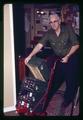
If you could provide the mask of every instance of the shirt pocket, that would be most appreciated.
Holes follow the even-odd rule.
[[[66,35],[62,37],[61,42],[62,46],[67,46],[65,45],[69,44],[69,38],[67,33]]]

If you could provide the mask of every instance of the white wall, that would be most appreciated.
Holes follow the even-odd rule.
[[[16,82],[15,78],[16,80],[15,75],[15,62],[14,47],[14,42],[13,27],[13,13],[12,4],[5,4],[4,7],[4,112],[15,110],[16,98],[16,84],[15,80]]]

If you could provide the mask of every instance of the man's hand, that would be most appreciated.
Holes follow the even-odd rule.
[[[25,63],[26,66],[27,64],[31,58],[29,55],[27,58],[26,57],[24,61]]]
[[[71,47],[70,51],[66,56],[62,58],[61,62],[63,63],[67,63],[70,56],[75,53],[78,48],[79,50],[79,44],[77,45],[75,45]]]
[[[66,56],[62,58],[61,62],[63,63],[67,63],[69,58],[70,57]]]

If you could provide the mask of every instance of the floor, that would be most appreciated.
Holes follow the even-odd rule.
[[[47,111],[47,116],[61,116],[59,114],[60,110],[60,106],[62,102],[63,98],[63,94],[62,96],[61,91],[63,91],[65,90],[65,83],[63,83],[63,84],[59,89],[55,95],[54,95],[47,108],[46,113]],[[76,107],[76,108],[73,109],[73,113],[72,116],[79,116],[79,101]],[[71,116],[71,112],[72,104],[70,104],[66,110],[64,116]],[[5,113],[5,116],[20,116],[15,112],[17,111],[13,111],[11,112]],[[64,92],[62,92],[62,93],[63,93]]]
[[[48,106],[46,111],[47,111],[48,114],[46,115],[51,116],[59,116],[60,109],[62,101],[63,101],[63,94],[62,93],[64,92],[60,93],[62,92],[60,91],[65,91],[65,85],[66,87],[65,83],[66,82],[64,82],[57,92],[53,97]],[[72,108],[72,104],[70,104],[66,109],[64,116],[71,116]],[[73,116],[78,116],[79,114],[79,101],[76,107],[76,108],[73,109],[72,117]]]

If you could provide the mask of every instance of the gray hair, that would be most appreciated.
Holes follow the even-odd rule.
[[[56,13],[51,14],[49,15],[49,19],[53,16],[58,17],[56,18],[60,19],[60,16]]]
[[[56,13],[52,13],[54,14],[50,14],[49,16],[49,20],[50,22],[50,18],[53,16],[57,17],[60,23],[61,23],[61,19],[59,15]]]

